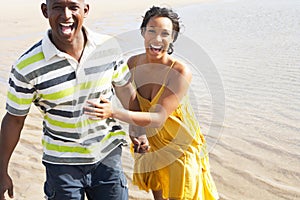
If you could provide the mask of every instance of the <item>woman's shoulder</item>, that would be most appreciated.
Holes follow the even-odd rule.
[[[134,55],[130,57],[127,61],[127,66],[128,64],[129,69],[131,69],[135,67],[140,56],[144,55],[142,54],[136,54],[138,55]]]
[[[186,64],[181,61],[176,59],[174,64],[173,69],[182,76],[184,76],[187,80],[188,78],[188,80],[192,78],[192,74],[191,70]]]

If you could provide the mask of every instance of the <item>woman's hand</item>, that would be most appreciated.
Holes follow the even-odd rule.
[[[89,118],[93,120],[102,120],[108,118],[113,117],[113,112],[112,105],[110,101],[102,97],[100,97],[100,103],[89,100],[87,102],[89,106],[85,106],[84,109],[84,114],[91,116]]]

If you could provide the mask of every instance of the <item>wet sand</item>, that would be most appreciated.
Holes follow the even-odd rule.
[[[300,157],[300,124],[300,58],[299,54],[300,46],[300,26],[299,21],[300,3],[296,0],[281,1],[277,0],[222,0],[195,4],[198,1],[165,1],[167,5],[174,7],[179,13],[185,27],[175,45],[175,52],[179,57],[183,55],[182,47],[191,53],[191,59],[199,58],[199,49],[203,50],[212,61],[209,66],[216,70],[214,75],[205,72],[210,69],[193,66],[194,78],[190,94],[195,111],[209,144],[211,166],[211,170],[221,197],[225,200],[251,200],[255,199],[274,200],[295,200],[300,198],[300,173],[299,169]],[[0,37],[0,88],[0,115],[1,119],[5,112],[6,83],[11,65],[22,52],[42,37],[47,27],[47,21],[43,19],[39,9],[39,0],[30,1],[12,0],[0,15],[1,28]],[[44,168],[41,163],[41,131],[42,121],[41,114],[33,107],[28,117],[19,143],[11,159],[10,172],[15,184],[15,199],[43,199]],[[138,1],[129,1],[137,6],[129,9],[129,3],[120,2],[104,6],[91,0],[91,14],[86,23],[94,30],[122,37],[122,32],[137,30],[145,10],[154,4],[161,5],[158,1],[153,1],[147,5]],[[123,156],[123,166],[129,182],[130,199],[151,199],[152,195],[139,190],[131,184],[132,158],[126,146]],[[195,44],[194,49],[184,43],[184,39]]]

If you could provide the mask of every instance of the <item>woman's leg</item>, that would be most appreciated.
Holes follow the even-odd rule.
[[[162,196],[162,190],[157,190],[159,191],[152,191],[154,199],[157,200],[166,200],[168,199],[164,199]]]

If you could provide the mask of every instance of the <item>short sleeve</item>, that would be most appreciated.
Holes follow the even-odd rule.
[[[8,84],[8,88],[6,104],[6,108],[7,112],[13,115],[22,116],[27,115],[29,111],[35,95],[35,90],[32,84],[30,84],[26,77],[21,74],[18,68],[18,65],[14,65],[10,73]]]
[[[129,80],[131,75],[127,64],[124,60],[123,58],[118,60],[117,60],[114,67],[113,79],[112,82],[114,86],[122,86],[128,83]]]

